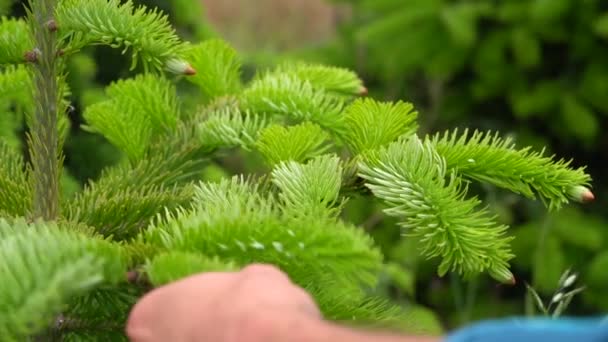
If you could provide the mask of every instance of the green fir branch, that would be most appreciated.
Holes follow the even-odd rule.
[[[32,50],[35,45],[32,40],[30,32],[27,24],[24,20],[0,17],[0,65],[13,64],[21,64],[26,62],[26,53]]]
[[[117,81],[110,85],[106,91],[109,98],[117,102],[123,109],[127,108],[138,107],[148,118],[154,131],[170,131],[176,128],[177,122],[181,115],[178,103],[175,86],[166,78],[158,75],[148,74],[140,74],[131,79]]]
[[[217,39],[211,39],[195,45],[189,46],[185,54],[186,57],[197,72],[194,76],[188,78],[189,81],[197,85],[208,100],[212,100],[221,96],[234,95],[238,93],[242,87],[241,80],[241,63],[237,56],[236,51],[224,41]]]
[[[182,211],[176,215],[164,215],[141,237],[147,242],[170,251],[181,251],[201,253],[209,257],[218,257],[222,260],[232,261],[240,266],[255,262],[274,264],[287,272],[294,281],[302,285],[320,283],[331,273],[332,283],[326,285],[352,289],[362,285],[373,285],[381,266],[380,254],[372,245],[372,240],[360,230],[347,224],[320,219],[289,217],[282,215],[273,199],[259,193],[258,185],[235,177],[216,184],[199,184],[192,210]]]
[[[330,136],[319,126],[310,122],[304,122],[297,125],[287,127],[276,124],[267,127],[261,131],[255,145],[257,149],[265,158],[268,164],[272,166],[284,161],[290,161],[303,162],[327,152],[332,147],[328,142]]]
[[[115,283],[123,279],[126,269],[123,254],[118,246],[102,240],[64,229],[51,223],[39,223],[28,225],[24,221],[14,222],[10,224],[6,221],[0,218],[0,268],[3,280],[0,284],[0,333],[5,341],[22,341],[40,332],[54,323],[55,318],[70,300],[95,288],[104,283]]]
[[[235,271],[239,269],[233,262],[226,262],[216,257],[210,258],[198,253],[175,251],[170,251],[160,254],[148,261],[145,267],[145,272],[150,282],[157,287],[162,286],[189,276],[204,272],[220,272]]]
[[[286,74],[267,74],[256,79],[242,92],[240,99],[242,108],[253,112],[277,115],[296,121],[311,121],[333,133],[341,133],[344,128],[342,113],[343,105],[342,101],[319,90],[315,90],[311,84],[296,77]]]
[[[3,110],[8,110],[9,108],[14,106],[18,110],[14,110],[20,115],[16,119],[21,121],[22,117],[21,113],[32,113],[35,105],[32,92],[33,82],[33,76],[30,68],[24,65],[19,65],[17,66],[9,66],[0,72],[0,105]]]
[[[573,169],[570,165],[572,161],[556,160],[552,157],[543,156],[544,151],[538,152],[532,151],[530,147],[517,149],[511,138],[502,138],[496,133],[484,133],[477,131],[470,133],[467,129],[461,134],[455,130],[434,136],[430,139],[440,155],[445,159],[447,168],[467,178],[495,185],[533,199],[538,196],[550,209],[558,209],[564,204],[568,203],[570,199],[584,201],[577,189],[589,186],[591,178],[584,172],[584,168]]]
[[[105,342],[109,341],[116,342],[130,342],[124,331],[124,327],[119,327],[111,326],[106,328],[105,326],[100,327],[98,326],[91,327],[90,325],[85,328],[80,327],[79,331],[69,331],[61,335],[61,340],[67,342]]]
[[[137,64],[139,59],[143,62],[144,69],[162,69],[179,67],[179,61],[184,49],[183,45],[169,21],[167,16],[157,9],[149,9],[144,6],[137,6],[130,0],[123,2],[119,0],[62,0],[56,11],[57,21],[64,40],[68,41],[66,51],[75,51],[89,44],[99,44],[108,45],[115,48],[124,47],[123,53],[130,49],[133,56],[133,69]],[[182,68],[188,68],[185,64]]]
[[[118,81],[107,87],[106,92],[109,99],[88,107],[83,115],[89,125],[84,128],[90,131],[102,134],[114,145],[125,153],[132,162],[141,159],[149,148],[150,142],[161,134],[175,130],[180,116],[180,111],[177,100],[175,87],[170,81],[160,76],[149,74],[143,74],[131,79]]]
[[[317,286],[306,287],[306,290],[311,293],[316,300],[325,319],[358,329],[366,328],[369,329],[398,332],[409,335],[416,334],[421,335],[438,334],[442,331],[437,322],[424,322],[419,317],[415,317],[416,311],[416,307],[412,306],[405,308],[400,307],[383,298],[366,296],[352,296],[352,294],[344,291],[332,292]]]
[[[0,135],[8,139],[18,130],[23,129],[23,122],[24,118],[27,126],[32,128],[36,107],[35,98],[32,90],[34,86],[34,73],[31,67],[24,65],[6,66],[0,74],[0,110],[13,118],[6,118],[0,125],[6,129],[5,134],[0,131]],[[61,98],[58,113],[65,113],[70,104],[69,101],[71,94],[69,87],[64,77],[58,77],[57,82]],[[58,115],[57,120],[59,141],[63,143],[68,135],[70,127],[70,122],[67,115]],[[17,148],[20,144],[17,141],[13,141],[13,145]]]
[[[369,149],[375,149],[395,141],[398,137],[403,136],[411,135],[415,133],[418,127],[416,120],[418,114],[414,109],[412,104],[399,101],[395,103],[380,102],[370,99],[358,99],[345,110],[345,117],[346,127],[344,140],[351,150],[355,153],[361,153]]]
[[[186,145],[182,145],[183,149],[153,149],[150,157],[144,159],[133,166],[122,164],[104,171],[97,181],[89,183],[82,192],[76,195],[66,206],[64,214],[70,220],[84,222],[96,228],[98,232],[106,236],[113,235],[118,239],[131,237],[146,227],[149,223],[159,212],[169,209],[175,209],[190,202],[192,196],[191,189],[183,186],[197,178],[205,162],[196,150]]]
[[[294,76],[305,82],[308,82],[316,89],[322,90],[328,93],[343,96],[352,96],[363,95],[367,93],[367,89],[364,87],[363,82],[353,71],[343,68],[322,65],[303,62],[287,62],[277,67],[275,71],[278,73]]]
[[[294,162],[287,162],[279,164],[272,172],[272,181],[280,190],[279,199],[284,206],[283,211],[288,215],[319,218],[324,217],[337,217],[341,208],[336,208],[342,180],[342,171],[339,158],[333,155],[324,155],[311,160],[305,164]]]
[[[384,213],[403,219],[401,225],[407,230],[406,234],[418,239],[421,252],[426,257],[438,257],[442,259],[437,273],[442,276],[451,270],[468,276],[487,271],[496,279],[503,282],[512,282],[513,278],[508,268],[508,261],[513,257],[509,245],[510,238],[504,236],[507,227],[496,223],[493,218],[484,210],[477,210],[480,202],[477,198],[466,199],[466,189],[455,175],[447,170],[445,162],[438,154],[429,142],[423,142],[415,136],[391,144],[387,147],[368,153],[365,160],[360,163],[360,176],[366,180],[366,184],[375,196],[383,200],[388,206]]]
[[[152,129],[147,116],[136,107],[122,109],[115,101],[107,100],[87,107],[83,115],[87,123],[83,128],[87,131],[103,135],[110,143],[125,153],[131,162],[139,160],[144,156],[152,139]]]
[[[236,107],[227,106],[216,110],[212,110],[205,114],[205,119],[198,124],[199,138],[203,146],[210,149],[228,148],[239,147],[248,150],[252,149],[258,137],[259,132],[265,127],[269,125],[269,121],[266,115],[260,114],[254,114],[248,111],[242,112]]]
[[[69,303],[63,313],[64,321],[56,327],[65,335],[71,332],[86,332],[91,333],[95,332],[114,331],[118,330],[124,332],[124,325],[132,308],[143,294],[143,289],[138,288],[126,281],[115,284],[103,284],[88,292],[84,295],[77,297]]]
[[[19,151],[10,146],[0,139],[0,206],[0,210],[11,216],[24,216],[30,211],[32,203],[32,188],[28,178],[28,170]]]
[[[174,211],[181,206],[189,203],[192,195],[191,188],[165,188],[156,186],[134,187],[119,188],[114,191],[102,191],[94,187],[89,187],[84,195],[78,197],[68,208],[68,217],[78,222],[82,222],[94,227],[96,232],[117,240],[127,240],[145,229],[156,215],[164,210]],[[95,197],[87,195],[94,192]]]
[[[207,151],[199,143],[195,126],[196,118],[191,121],[179,122],[176,131],[165,134],[151,145],[145,157],[133,164],[125,163],[104,170],[98,180],[88,183],[84,190],[67,203],[64,215],[71,220],[85,222],[94,227],[104,234],[116,234],[116,238],[127,238],[145,227],[156,214],[163,210],[177,208],[190,202],[192,196],[191,189],[188,184],[199,178],[208,157]]]

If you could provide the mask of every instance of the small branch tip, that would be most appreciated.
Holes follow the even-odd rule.
[[[37,63],[39,59],[40,54],[40,50],[36,48],[35,49],[28,51],[24,54],[24,60],[30,63]]]
[[[589,190],[588,190],[582,194],[582,201],[583,203],[587,203],[591,202],[595,200],[595,197],[593,193]]]
[[[56,32],[58,30],[58,26],[55,20],[54,19],[50,19],[52,20],[47,21],[45,25],[49,31],[54,32]]]
[[[184,74],[190,76],[196,75],[197,72],[196,71],[192,66],[188,66],[184,71]]]
[[[368,95],[368,90],[365,86],[361,86],[361,88],[359,90],[359,95],[364,96]]]
[[[129,283],[137,283],[139,276],[138,272],[134,271],[128,271],[126,274],[126,278]]]

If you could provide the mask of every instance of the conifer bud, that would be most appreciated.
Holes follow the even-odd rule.
[[[196,74],[196,70],[187,62],[183,60],[174,58],[169,60],[166,63],[166,69],[171,72],[177,74],[186,75],[190,76]]]
[[[39,59],[40,54],[41,54],[39,49],[37,48],[34,49],[29,51],[27,51],[24,55],[25,62],[26,61],[30,63],[37,63]]]
[[[134,284],[139,282],[140,278],[141,278],[139,273],[136,271],[128,271],[126,275],[126,280],[130,283]]]
[[[360,96],[364,96],[368,95],[368,90],[365,86],[361,86],[359,90],[359,94]]]
[[[499,266],[499,267],[489,269],[489,274],[495,279],[503,283],[511,285],[515,285],[516,283],[515,277],[513,275],[506,267]]]
[[[45,24],[48,30],[52,32],[56,32],[58,29],[58,28],[57,24],[55,20],[51,19]]]
[[[569,188],[568,193],[569,197],[576,201],[583,203],[587,203],[593,201],[595,198],[593,193],[587,188],[579,185],[580,186],[576,186]]]

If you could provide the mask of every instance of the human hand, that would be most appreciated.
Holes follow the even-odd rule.
[[[127,324],[127,334],[132,342],[181,341],[213,341],[217,342],[248,341],[296,341],[295,335],[303,335],[311,324],[321,324],[321,315],[312,298],[302,289],[293,284],[286,275],[274,267],[265,265],[251,265],[238,272],[206,273],[189,277],[166,286],[155,289],[143,297],[132,309]]]

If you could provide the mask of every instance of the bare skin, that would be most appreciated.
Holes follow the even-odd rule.
[[[323,320],[321,314],[313,300],[305,291],[292,283],[286,275],[274,267],[265,265],[251,265],[239,272],[207,273],[193,276],[153,290],[141,299],[134,307],[127,322],[127,334],[132,342],[163,342],[167,341],[182,342],[193,341],[236,342],[312,341],[391,342],[438,342],[442,340],[437,337],[413,337],[384,335],[370,332],[358,331],[338,326]]]

